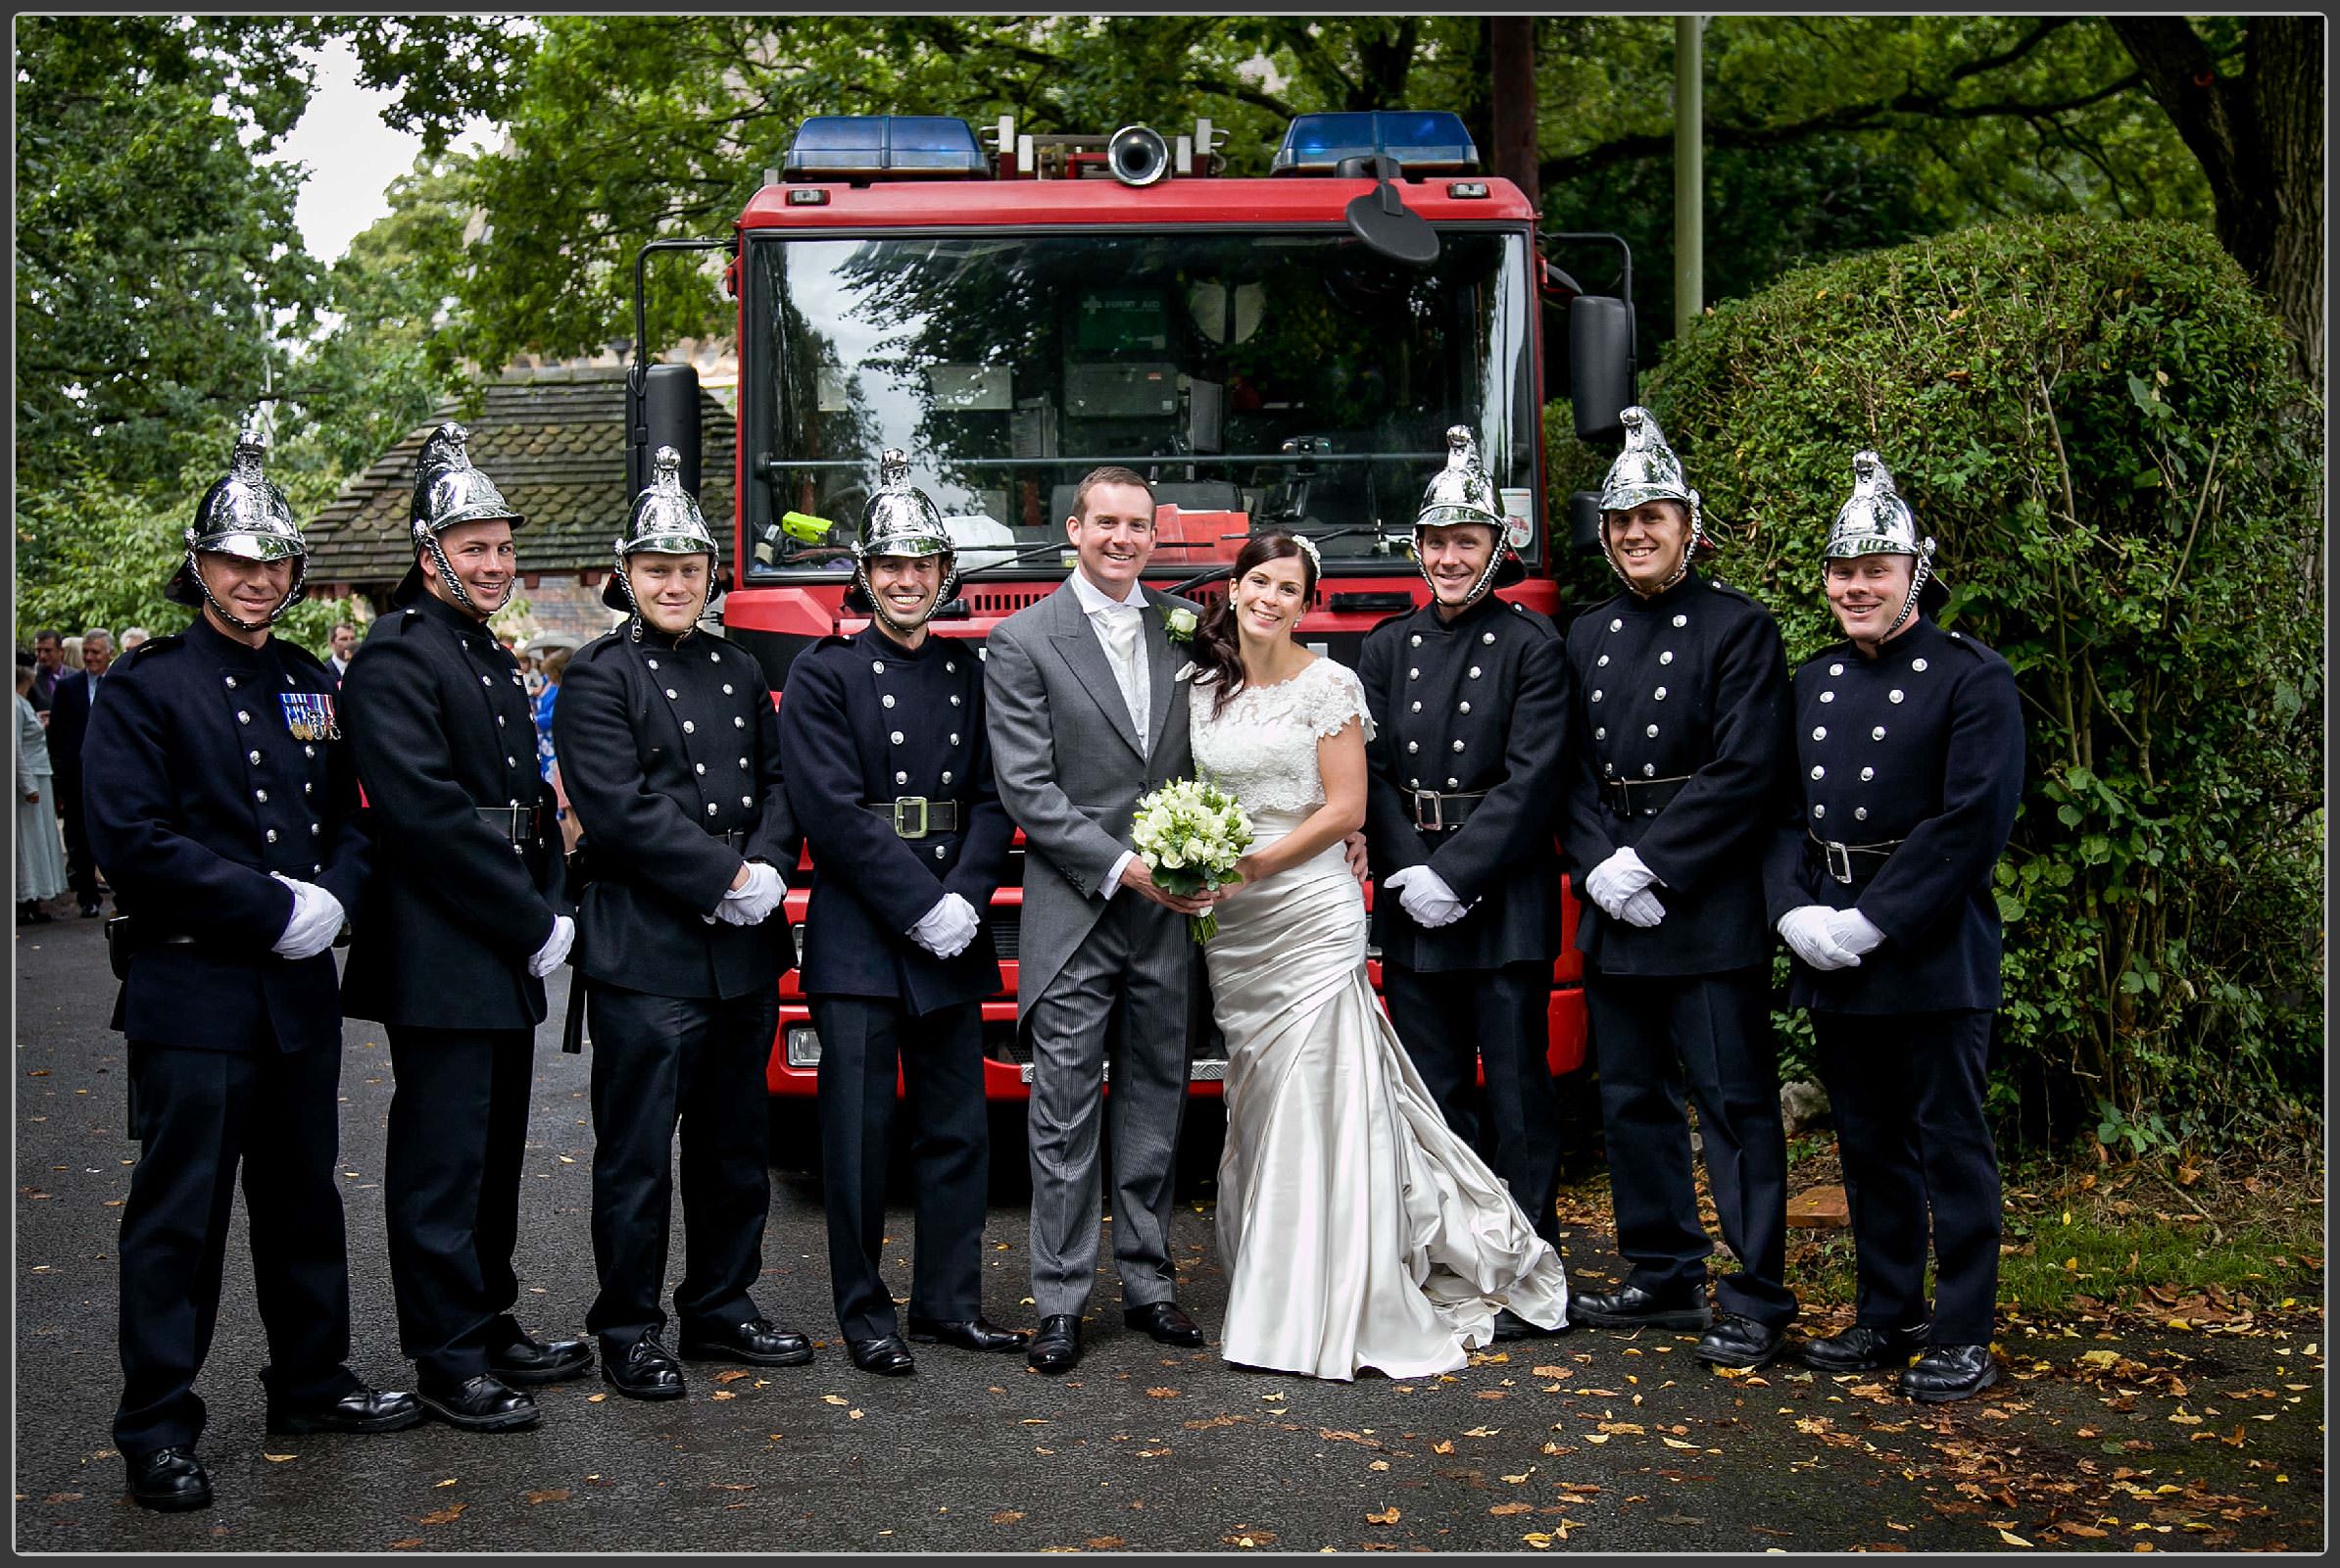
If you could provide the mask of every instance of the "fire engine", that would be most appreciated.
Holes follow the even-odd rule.
[[[1630,252],[1614,234],[1539,234],[1536,209],[1513,182],[1484,173],[1463,123],[1452,113],[1381,111],[1295,118],[1262,177],[1227,176],[1223,132],[1204,120],[1173,139],[1141,124],[1106,135],[1030,135],[1001,118],[987,148],[965,120],[912,115],[808,119],[723,240],[654,240],[638,257],[629,446],[638,489],[656,446],[675,445],[697,489],[699,388],[691,366],[643,363],[645,267],[658,251],[721,248],[739,310],[735,552],[721,617],[726,634],[758,657],[783,704],[791,661],[821,638],[867,624],[850,602],[853,532],[885,447],[902,448],[958,546],[961,584],[931,629],[979,646],[998,621],[1054,591],[1073,565],[1064,526],[1081,474],[1106,463],[1145,472],[1157,496],[1157,543],[1146,580],[1208,602],[1249,532],[1303,531],[1319,543],[1326,571],[1299,636],[1313,650],[1353,663],[1368,629],[1429,598],[1408,549],[1419,498],[1454,423],[1473,428],[1529,577],[1503,594],[1548,615],[1559,610],[1550,553],[1584,540],[1595,519],[1581,492],[1558,530],[1545,514],[1541,405],[1571,394],[1582,437],[1614,441],[1616,412],[1634,401]],[[1028,1099],[1032,1060],[1015,1028],[1020,868],[991,907],[1004,985],[983,1007],[987,1093],[996,1102]],[[821,1046],[792,972],[766,1075],[778,1111],[807,1122]],[[1569,939],[1551,974],[1550,1065],[1564,1075],[1584,1065],[1585,1037],[1573,899],[1565,899]],[[1617,260],[1615,294],[1589,294],[1543,254],[1555,243],[1601,247]],[[1217,1097],[1227,1063],[1199,996],[1190,1079],[1195,1096]],[[785,908],[801,927],[807,900],[799,875]]]

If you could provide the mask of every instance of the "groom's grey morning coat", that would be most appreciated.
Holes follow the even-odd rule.
[[[1107,906],[1098,890],[1129,844],[1135,807],[1145,793],[1192,771],[1187,682],[1173,679],[1189,657],[1166,636],[1164,613],[1194,603],[1146,587],[1144,626],[1150,687],[1151,736],[1139,737],[1108,660],[1071,583],[1006,619],[992,633],[986,657],[986,698],[998,794],[1027,837],[1018,988],[1019,1021],[1078,950]],[[1174,921],[1178,956],[1185,955],[1184,921]]]

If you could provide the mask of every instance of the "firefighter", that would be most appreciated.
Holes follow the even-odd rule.
[[[1578,925],[1590,1044],[1595,1054],[1620,1253],[1630,1270],[1621,1288],[1577,1298],[1571,1320],[1606,1328],[1705,1329],[1693,1354],[1719,1366],[1753,1369],[1777,1357],[1798,1303],[1784,1284],[1785,1154],[1770,1006],[1771,938],[1762,876],[1769,818],[1788,759],[1783,646],[1771,613],[1745,595],[1700,574],[1693,562],[1711,551],[1700,501],[1655,420],[1641,408],[1625,409],[1626,447],[1607,474],[1600,499],[1602,550],[1626,590],[1581,613],[1565,638],[1582,741],[1570,767],[1563,835],[1576,885],[1586,902]],[[1739,1267],[1717,1284],[1719,1319],[1708,1306],[1706,1260],[1713,1249],[1699,1218],[1684,1094],[1695,1105],[1720,1228]]]
[[[142,1146],[121,1225],[119,1344],[124,1383],[113,1429],[136,1503],[168,1512],[208,1506],[212,1485],[195,1451],[206,1404],[193,1391],[216,1322],[238,1165],[242,1170],[257,1294],[271,1359],[262,1371],[269,1433],[395,1431],[423,1419],[413,1395],[372,1390],[352,1373],[343,1206],[335,1174],[342,1014],[331,946],[367,876],[354,772],[334,716],[333,679],[317,659],[269,630],[300,596],[306,549],[282,493],[264,476],[265,435],[249,430],[236,441],[229,473],[205,495],[166,596],[199,611],[184,631],[149,641],[117,664],[92,717],[85,756],[105,787],[89,793],[91,838],[117,888],[121,914],[108,936],[122,983],[111,1024],[127,1036],[132,1134]]]
[[[1807,1008],[1838,1133],[1856,1250],[1856,1326],[1804,1348],[1807,1364],[1831,1374],[1898,1367],[1901,1392],[1924,1403],[1964,1399],[1997,1381],[1991,1350],[2000,1228],[2000,1182],[1983,1102],[1991,1022],[2001,1000],[2001,925],[1991,883],[2021,802],[2024,734],[2011,666],[1977,640],[1932,621],[1947,593],[1931,567],[1934,551],[1876,452],[1855,455],[1856,490],[1833,518],[1825,550],[1826,598],[1845,638],[1797,669],[1792,695],[1799,802],[1773,837],[1765,870],[1770,913],[1792,952],[1790,1004]],[[1936,1283],[1930,1323],[1923,1287],[1930,1229]]]
[[[683,1370],[660,1337],[678,1121],[686,1264],[674,1297],[680,1357],[773,1368],[811,1361],[808,1338],[771,1326],[750,1295],[759,1274],[769,1197],[764,1073],[778,1019],[777,979],[797,961],[781,900],[800,846],[782,784],[772,695],[755,657],[697,624],[708,602],[719,552],[693,497],[681,487],[675,448],[656,452],[653,483],[637,497],[603,598],[629,619],[571,658],[553,723],[570,805],[584,832],[578,860],[579,936],[571,984],[584,994],[593,1046],[592,1108],[596,1138],[592,1231],[600,1290],[586,1326],[600,1341],[603,1378],[623,1395],[650,1400],[684,1396]]]
[[[592,1360],[582,1340],[534,1341],[515,1320],[517,1209],[535,1028],[547,1012],[543,978],[565,957],[575,932],[562,892],[551,792],[536,768],[531,711],[513,657],[486,626],[516,580],[512,531],[523,520],[465,453],[466,429],[449,421],[429,436],[418,463],[410,517],[415,564],[392,593],[394,611],[376,619],[340,689],[378,867],[361,902],[346,977],[350,1012],[385,1024],[395,1076],[383,1188],[403,1350],[418,1364],[417,1395],[438,1417],[469,1431],[502,1432],[535,1425],[540,1413],[525,1388],[581,1376]]]
[[[1430,482],[1414,529],[1414,555],[1434,598],[1417,611],[1383,621],[1366,637],[1357,666],[1377,733],[1369,746],[1368,847],[1378,890],[1371,918],[1389,1013],[1401,1041],[1450,1125],[1467,1140],[1475,1136],[1474,1078],[1483,1061],[1492,1147],[1489,1162],[1543,1238],[1557,1245],[1560,1111],[1548,1065],[1550,973],[1560,947],[1559,864],[1554,845],[1555,808],[1569,736],[1568,677],[1556,629],[1546,617],[1493,597],[1493,589],[1522,579],[1525,570],[1507,543],[1507,523],[1468,429],[1448,430],[1449,465]],[[1495,1320],[1498,1339],[1541,1333],[1506,1310]]]
[[[989,903],[1007,873],[1012,825],[995,790],[986,734],[981,651],[931,635],[928,622],[956,582],[952,545],[930,499],[907,483],[903,455],[889,449],[857,533],[855,589],[870,602],[871,623],[856,636],[827,638],[794,663],[779,726],[789,791],[813,852],[803,980],[821,1046],[818,1091],[830,1268],[837,1314],[852,1361],[864,1372],[897,1377],[916,1370],[879,1266],[899,1064],[915,1173],[916,1249],[908,1307],[909,1339],[980,1351],[1020,1351],[1026,1337],[991,1324],[982,1314],[981,1264],[989,1152],[979,1004],[1002,988]]]

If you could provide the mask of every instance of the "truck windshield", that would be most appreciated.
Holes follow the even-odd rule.
[[[1445,460],[1444,430],[1457,423],[1474,430],[1523,554],[1537,559],[1536,329],[1527,238],[1519,232],[1444,230],[1438,260],[1419,270],[1375,256],[1344,230],[758,238],[752,248],[750,382],[743,390],[749,581],[841,574],[884,447],[900,447],[959,544],[960,568],[1048,575],[1067,570],[1062,528],[1078,479],[1097,465],[1124,464],[1150,479],[1161,507],[1156,562],[1198,570],[1233,559],[1246,530],[1292,527],[1318,537],[1330,567],[1399,563],[1425,484]],[[784,517],[790,512],[836,522],[831,534]]]

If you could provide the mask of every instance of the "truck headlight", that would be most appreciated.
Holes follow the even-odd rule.
[[[791,1068],[815,1068],[821,1059],[821,1046],[816,1030],[808,1025],[795,1025],[787,1029],[785,1039],[786,1060]]]

